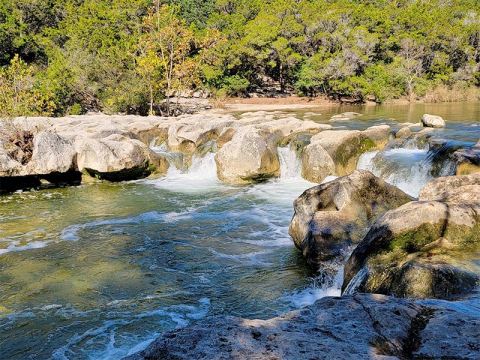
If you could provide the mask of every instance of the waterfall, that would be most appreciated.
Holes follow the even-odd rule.
[[[217,169],[215,159],[215,154],[210,152],[203,156],[193,156],[190,167],[185,169],[184,162],[184,156],[180,153],[174,153],[168,152],[164,146],[152,148],[152,150],[165,156],[170,163],[170,167],[165,177],[153,180],[149,182],[160,188],[176,192],[192,193],[215,190],[220,186],[222,186],[217,177]]]
[[[358,271],[348,284],[343,293],[343,295],[351,295],[355,293],[356,291],[362,284],[365,280],[368,275],[368,269],[365,265],[360,271]]]
[[[301,179],[301,162],[297,154],[289,145],[285,147],[279,147],[278,152],[280,163],[280,174],[281,172],[280,178],[284,180],[285,179]]]
[[[424,186],[436,176],[449,175],[452,173],[452,165],[450,161],[439,161],[433,150],[413,148],[395,148],[382,151],[369,152],[362,155],[359,160],[357,168],[363,170],[368,170],[377,176],[382,178],[389,183],[398,187],[411,196],[417,197]]]

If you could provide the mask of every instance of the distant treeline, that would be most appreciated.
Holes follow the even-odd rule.
[[[92,110],[146,114],[158,111],[158,105],[171,95],[206,90],[215,96],[245,96],[252,92],[285,92],[308,96],[324,95],[335,99],[346,98],[360,101],[371,100],[379,102],[398,97],[414,98],[427,95],[436,89],[459,91],[480,86],[480,0],[170,0],[1,0],[0,5],[0,116],[44,114],[48,115],[77,114]]]

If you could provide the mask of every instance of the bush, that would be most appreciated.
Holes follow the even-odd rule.
[[[34,76],[35,71],[33,67],[28,65],[16,55],[11,61],[10,65],[0,70],[0,117],[7,117],[42,115],[48,116],[52,115],[55,110],[55,105],[52,94],[48,92],[42,92],[39,87]]]
[[[238,75],[234,75],[224,79],[224,84],[221,89],[229,96],[245,96],[250,85],[249,80]]]

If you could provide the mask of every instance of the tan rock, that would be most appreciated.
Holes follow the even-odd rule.
[[[320,183],[328,176],[335,174],[335,165],[331,157],[322,146],[318,143],[312,143],[306,147],[303,151],[302,158],[302,177],[307,180],[316,183]]]
[[[235,184],[244,184],[254,182],[263,181],[272,177],[278,177],[280,172],[280,166],[276,146],[270,135],[252,127],[238,129],[231,141],[225,144],[217,153],[215,157],[217,169],[218,178],[226,183]]]
[[[369,226],[380,216],[388,210],[395,208],[411,200],[411,197],[367,171],[355,171],[351,175],[342,177],[327,183],[316,186],[305,191],[294,203],[294,215],[289,229],[289,233],[293,239],[295,244],[302,252],[310,264],[316,267],[323,261],[344,255],[347,248],[351,245],[359,242],[367,232]]]
[[[317,143],[324,148],[334,161],[337,175],[341,176],[349,174],[356,169],[358,160],[363,153],[376,148],[376,143],[369,138],[360,131],[354,130],[327,130],[314,135],[311,140],[312,144]]]

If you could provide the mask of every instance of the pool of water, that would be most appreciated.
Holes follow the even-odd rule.
[[[0,339],[1,359],[117,359],[142,348],[162,332],[186,325],[201,318],[222,314],[254,318],[267,318],[312,303],[320,297],[340,294],[341,273],[337,264],[326,264],[333,270],[318,274],[310,270],[288,236],[288,227],[293,212],[292,201],[311,185],[299,176],[299,162],[294,152],[286,148],[279,148],[283,176],[278,180],[252,186],[235,187],[223,185],[217,180],[213,154],[194,159],[192,169],[184,173],[172,167],[166,178],[114,184],[100,183],[67,188],[20,192],[0,197]],[[365,154],[359,166],[374,171],[407,190],[414,184],[419,189],[430,178],[421,165],[427,161],[423,149],[397,150],[382,155],[384,159],[399,166],[387,173],[373,160],[378,153]],[[478,104],[454,110],[443,106],[413,111],[438,113],[448,120],[448,128],[436,131],[436,136],[469,142],[477,141],[480,136]],[[367,114],[355,120],[333,123],[337,127],[363,128],[376,124],[418,120],[404,117],[404,108],[364,108],[341,108]],[[330,114],[314,115],[297,110],[296,115],[308,117],[320,122],[326,122]]]

